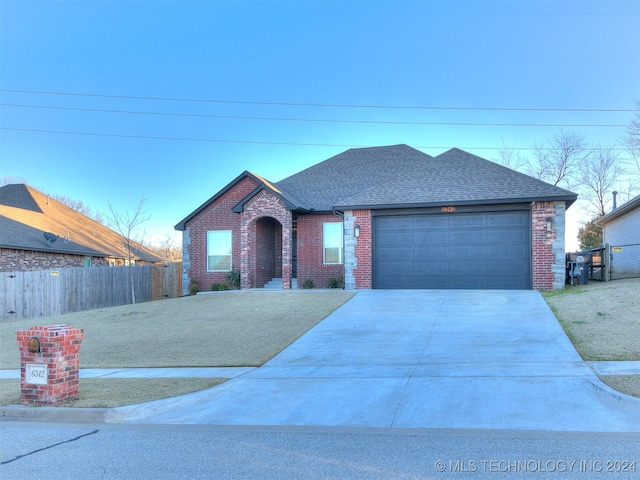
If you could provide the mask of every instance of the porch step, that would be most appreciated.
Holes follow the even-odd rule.
[[[264,285],[264,289],[273,290],[281,290],[283,285],[282,278],[274,278]],[[297,288],[297,279],[295,278],[293,279],[292,280],[292,287],[293,289]]]

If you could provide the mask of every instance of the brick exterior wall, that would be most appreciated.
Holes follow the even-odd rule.
[[[183,234],[183,294],[188,294],[188,290],[190,279],[196,279],[201,291],[209,291],[212,283],[223,283],[227,281],[227,272],[207,272],[207,231],[216,230],[232,230],[232,270],[240,270],[241,248],[240,214],[232,212],[232,208],[248,195],[257,187],[257,183],[249,177],[245,177],[205,209],[189,221]]]
[[[232,268],[241,272],[241,288],[260,288],[273,277],[283,278],[283,288],[291,288],[292,262],[292,213],[279,198],[267,190],[262,190],[246,203],[240,215],[230,210],[258,186],[251,178],[244,178],[207,208],[189,221],[183,236],[183,261],[185,274],[188,278],[184,280],[185,290],[190,277],[197,280],[201,290],[209,290],[212,282],[226,282],[226,273],[206,272],[206,233],[210,230],[231,230],[233,246]],[[330,279],[344,276],[346,289],[372,289],[372,245],[373,239],[371,210],[345,211],[344,218],[330,213],[297,215],[297,276],[299,289],[307,279],[312,279],[316,288],[327,288]],[[537,290],[563,289],[565,278],[564,242],[566,202],[554,202],[535,202],[531,208],[531,233],[532,287]],[[327,222],[344,222],[344,239],[343,264],[323,264],[323,224]],[[360,235],[356,238],[354,233],[356,225],[360,227]],[[547,230],[547,220],[551,226]]]
[[[64,401],[79,397],[79,368],[80,348],[84,333],[82,329],[74,328],[68,325],[32,326],[29,330],[17,330],[17,338],[21,359],[21,403],[33,405],[55,405]],[[33,384],[26,376],[27,364],[47,365],[47,373],[46,384]],[[39,338],[40,345],[40,352],[30,352],[29,346],[31,337]]]
[[[531,213],[532,223],[532,285],[534,290],[550,290],[563,288],[565,283],[565,250],[564,246],[565,224],[565,214],[566,206],[565,202],[536,202],[532,207]],[[547,227],[548,220],[552,223],[549,231]]]
[[[301,288],[305,280],[309,279],[313,280],[315,288],[327,288],[331,278],[336,278],[344,276],[344,264],[331,264],[325,265],[323,262],[323,224],[331,222],[342,222],[342,218],[329,213],[329,214],[298,215],[297,220],[297,241],[298,287]]]
[[[4,248],[0,248],[0,272],[36,271],[40,270],[79,267],[83,267],[85,256],[42,251],[28,251]],[[91,257],[91,266],[109,266],[108,260],[98,257]]]

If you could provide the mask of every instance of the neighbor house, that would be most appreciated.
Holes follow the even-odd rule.
[[[241,288],[260,288],[274,278],[281,279],[284,289],[313,285],[322,289],[343,279],[346,289],[439,288],[500,289],[550,289],[563,287],[565,276],[565,211],[577,198],[576,194],[512,170],[458,149],[433,157],[405,145],[351,149],[275,183],[246,170],[176,225],[175,229],[183,231],[183,286],[195,280],[203,290],[214,282],[223,282],[232,270],[240,272]]]
[[[11,184],[0,187],[0,271],[29,271],[68,267],[109,266],[125,265],[129,258],[125,237],[98,222],[74,210],[43,193],[25,184]],[[132,247],[132,261],[138,264],[149,264],[164,263],[161,258],[146,248],[137,244]]]
[[[640,195],[633,198],[624,204],[598,219],[595,223],[603,227],[603,243],[610,246],[610,279],[636,277],[640,277]]]

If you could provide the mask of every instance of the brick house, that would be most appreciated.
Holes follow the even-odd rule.
[[[5,272],[30,271],[70,267],[97,266],[124,266],[128,258],[125,239],[118,233],[25,184],[10,184],[0,187],[0,270]],[[162,259],[151,251],[140,245],[135,245],[132,250],[133,259],[138,265],[164,263]]]
[[[458,149],[433,157],[405,145],[351,149],[275,183],[246,170],[176,225],[176,229],[183,232],[183,285],[193,278],[204,291],[214,282],[224,282],[230,271],[240,271],[241,288],[260,288],[273,278],[281,278],[283,288],[299,287],[310,278],[316,287],[326,288],[331,279],[343,278],[346,289],[397,288],[447,288],[550,289],[563,287],[565,271],[564,249],[565,211],[577,198],[576,194],[504,167]]]

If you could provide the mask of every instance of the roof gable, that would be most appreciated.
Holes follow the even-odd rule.
[[[262,179],[248,171],[244,171],[219,191],[207,200],[196,209],[174,226],[174,229],[184,231],[188,222],[212,204],[241,181],[246,178],[250,178],[258,185],[262,183]]]

